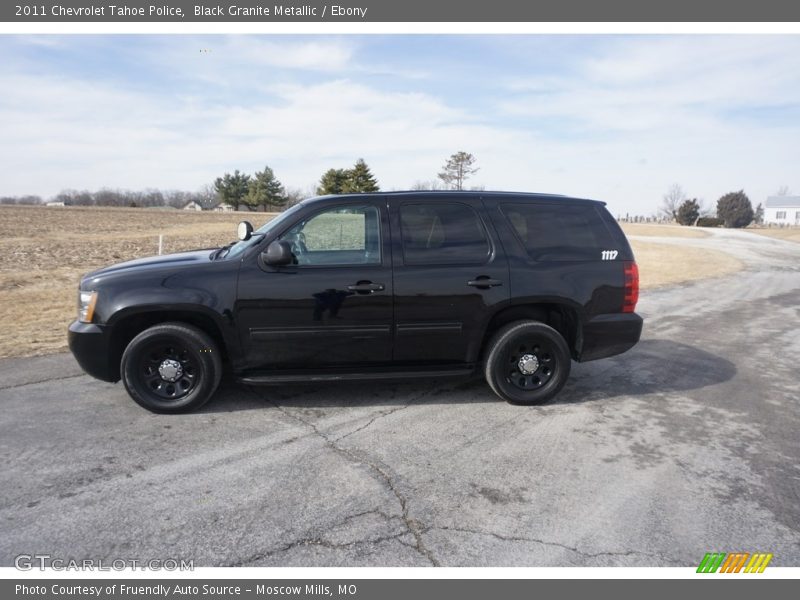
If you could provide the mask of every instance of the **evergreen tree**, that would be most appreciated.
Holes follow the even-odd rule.
[[[255,174],[249,183],[249,188],[246,202],[249,206],[256,207],[262,207],[265,212],[271,207],[281,207],[285,205],[287,200],[283,186],[279,180],[275,177],[273,170],[269,167],[265,166],[264,170]]]
[[[750,200],[741,189],[740,191],[726,194],[719,199],[717,203],[717,216],[724,221],[725,227],[734,228],[742,228],[751,223],[754,217],[754,212]]]
[[[321,177],[320,184],[317,189],[317,193],[320,195],[335,194],[342,194],[348,179],[348,174],[346,170],[342,169],[330,169]]]
[[[376,192],[380,189],[377,181],[363,158],[359,158],[353,168],[346,171],[346,180],[343,186],[343,192],[348,193]]]
[[[675,218],[680,225],[690,226],[694,224],[698,218],[700,213],[700,206],[697,199],[687,199],[678,208],[675,215]]]
[[[239,209],[240,205],[245,204],[245,199],[248,193],[249,189],[250,176],[242,173],[237,169],[233,174],[225,173],[224,176],[215,180],[214,187],[221,201],[232,205],[236,211]]]
[[[763,204],[759,203],[755,210],[754,217],[754,222],[759,225],[763,224],[764,218],[764,209]]]

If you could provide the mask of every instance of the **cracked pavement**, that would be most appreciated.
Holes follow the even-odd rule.
[[[514,407],[495,398],[482,380],[350,383],[257,388],[224,383],[216,398],[196,414],[170,416],[149,414],[128,399],[122,386],[102,383],[82,374],[70,355],[0,360],[0,565],[9,566],[20,553],[45,553],[64,558],[193,558],[196,566],[693,566],[709,551],[773,551],[773,565],[800,566],[800,378],[796,367],[800,345],[800,246],[743,232],[718,231],[708,238],[647,238],[652,241],[721,249],[738,255],[747,270],[730,277],[644,292],[638,309],[646,319],[642,342],[626,355],[574,366],[571,379],[556,402],[540,407]]]

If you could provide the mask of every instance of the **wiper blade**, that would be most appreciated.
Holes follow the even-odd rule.
[[[225,257],[233,246],[242,240],[237,240],[218,249],[212,256],[212,260],[216,260]],[[262,232],[253,232],[253,233],[249,240],[244,241],[251,244],[256,241],[264,237],[265,234]]]
[[[216,260],[224,256],[223,253],[227,254],[230,249],[236,242],[233,242],[221,247],[215,251],[213,255],[212,260]]]

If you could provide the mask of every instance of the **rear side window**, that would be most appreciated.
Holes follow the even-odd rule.
[[[592,206],[569,204],[537,203],[505,204],[500,208],[532,260],[544,261],[601,260],[602,252],[616,247],[609,232],[596,208]]]
[[[484,264],[488,259],[490,248],[484,227],[477,213],[468,205],[456,203],[442,203],[428,202],[423,204],[403,204],[400,208],[400,215],[404,262],[408,265],[441,264]]]

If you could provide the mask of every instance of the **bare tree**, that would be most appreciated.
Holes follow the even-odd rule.
[[[42,198],[36,195],[27,195],[25,196],[17,196],[13,197],[7,196],[0,198],[0,204],[7,205],[35,205],[42,204]]]
[[[438,178],[442,180],[447,186],[457,190],[462,190],[465,180],[480,169],[473,166],[477,159],[470,153],[460,151],[450,156],[443,168],[442,172],[438,174]]]
[[[791,193],[790,188],[786,185],[782,185],[777,191],[775,195],[781,197],[789,196]]]
[[[209,210],[218,204],[220,200],[213,184],[206,184],[200,188],[197,193],[196,200],[204,210]]]
[[[686,194],[682,187],[676,183],[671,185],[662,198],[662,203],[659,209],[659,213],[667,217],[672,220],[677,220],[677,216],[678,210],[681,205],[686,199]]]
[[[96,191],[92,194],[94,200],[94,204],[100,206],[121,206],[124,199],[122,193],[118,190],[113,190],[109,188],[101,188],[100,190]]]
[[[420,191],[442,190],[446,188],[441,180],[428,180],[426,181],[416,180],[409,190]]]
[[[78,206],[90,206],[94,205],[94,200],[93,196],[90,192],[85,190],[81,191],[73,190],[64,190],[55,196],[54,200],[63,202],[67,205]]]
[[[301,188],[286,188],[286,195],[287,201],[285,205],[280,208],[282,209],[290,208],[307,198],[313,197],[317,195],[317,187],[313,185],[305,189]]]

